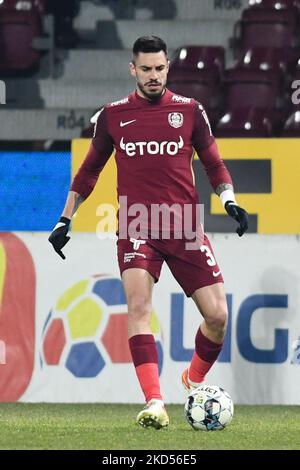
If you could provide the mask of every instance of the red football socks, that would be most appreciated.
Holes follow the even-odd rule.
[[[157,350],[153,334],[142,334],[140,335],[135,335],[129,339],[129,346],[139,382],[147,402],[153,398],[162,400],[159,381],[158,362],[158,357]]]
[[[203,382],[207,373],[217,359],[221,351],[223,344],[216,343],[204,336],[199,326],[196,336],[195,341],[195,351],[189,368],[189,372],[188,376],[190,381],[196,384]]]

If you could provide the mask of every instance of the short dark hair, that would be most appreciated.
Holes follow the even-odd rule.
[[[133,51],[133,56],[137,56],[139,52],[148,53],[154,52],[158,52],[163,51],[167,56],[167,46],[165,42],[160,38],[156,36],[142,36],[137,39],[134,43],[132,53]]]

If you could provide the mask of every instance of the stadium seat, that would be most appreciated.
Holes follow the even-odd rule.
[[[294,60],[289,59],[289,51],[283,48],[257,47],[246,50],[236,62],[234,66],[234,69],[254,71],[268,71],[274,81],[275,80],[279,85],[279,92],[283,92],[287,79],[288,74],[293,67]]]
[[[216,137],[270,137],[273,132],[273,127],[272,122],[266,110],[259,108],[247,107],[249,108],[237,108],[229,110],[224,114],[216,126],[215,133]]]
[[[266,7],[270,8],[274,8],[278,9],[283,8],[289,8],[295,5],[300,5],[300,1],[298,0],[249,0],[249,7],[256,8],[266,8]]]
[[[225,65],[225,52],[223,47],[203,46],[197,46],[191,45],[189,46],[182,46],[175,51],[172,57],[168,79],[168,86],[170,90],[181,95],[194,98],[203,104],[208,114],[213,125],[219,115],[218,107],[219,103],[219,88],[220,82],[223,76]]]
[[[45,8],[46,0],[28,0],[21,2],[23,1],[17,0],[2,0],[2,2],[0,5],[0,12],[9,11],[37,11],[42,15],[44,14],[45,10]]]
[[[278,98],[281,94],[280,83],[277,77],[273,75],[271,71],[255,70],[232,69],[227,71],[224,83],[225,97],[228,108],[239,108],[243,102],[243,107],[249,107],[254,106],[270,108],[280,107],[281,103],[278,103]]]
[[[198,72],[199,76],[203,72],[209,73],[213,81],[220,81],[224,71],[225,65],[225,51],[223,47],[203,46],[184,46],[176,50],[171,60],[169,75],[169,80],[177,73],[182,70]]]
[[[219,116],[218,105],[219,107],[219,88],[210,78],[209,71],[204,78],[204,76],[198,77],[196,72],[190,72],[176,71],[172,79],[168,81],[168,88],[173,92],[188,97],[192,97],[201,103],[205,108],[213,125],[215,121]]]
[[[192,97],[202,102],[204,106],[213,107],[217,106],[219,102],[218,98],[219,96],[219,79],[217,80],[214,74],[209,70],[203,70],[201,71],[180,68],[174,69],[168,74],[168,81],[167,85],[169,89],[176,93],[189,97]]]
[[[45,9],[45,1],[47,0],[26,0],[25,2],[21,2],[18,0],[2,0],[1,5],[1,11],[15,11],[13,10],[22,11],[20,10],[26,11],[30,11],[31,9],[35,9],[39,10],[40,13],[43,13]]]
[[[300,106],[298,106],[298,109],[291,114],[289,115],[284,124],[283,130],[281,134],[281,137],[292,137],[299,138],[300,136]]]
[[[208,82],[201,81],[176,81],[168,84],[168,88],[173,92],[180,95],[193,98],[200,102],[205,108],[209,108],[214,107],[213,102],[215,95],[215,91]]]
[[[223,83],[223,91],[224,101],[223,110],[224,114],[233,113],[228,125],[233,123],[236,128],[236,115],[235,110],[243,109],[242,114],[243,115],[250,110],[255,121],[251,127],[253,133],[256,128],[256,123],[261,112],[271,123],[272,132],[278,133],[282,125],[282,119],[284,112],[285,103],[283,89],[283,85],[280,79],[270,71],[258,70],[236,69],[226,71],[226,77]],[[261,129],[264,135],[268,133],[268,124]],[[242,132],[249,134],[246,130],[242,127]]]
[[[298,16],[295,14],[295,10],[292,8],[279,9],[275,8],[263,8],[255,9],[249,8],[242,11],[242,21],[247,22],[280,23],[286,23],[290,28],[295,29],[297,25],[298,20]]]
[[[40,36],[42,32],[42,22],[43,2],[38,0],[19,2],[15,0],[6,0],[0,7],[0,70],[4,71],[23,70],[29,69],[34,65],[38,63],[40,57],[40,53],[32,48],[32,43],[34,38]]]
[[[288,50],[295,47],[299,44],[299,37],[297,25],[297,18],[292,10],[288,9],[283,10],[269,9],[252,9],[250,8],[243,11],[242,20],[236,23],[234,31],[234,54],[237,59],[247,50],[251,48],[258,47],[284,48]]]
[[[280,10],[291,9],[300,11],[300,1],[298,0],[249,0],[249,4],[248,7],[252,9],[273,9]]]
[[[263,47],[253,47],[244,51],[242,55],[236,63],[234,68],[237,69],[265,70],[269,70],[274,74],[284,75],[287,71],[287,54],[285,48]]]

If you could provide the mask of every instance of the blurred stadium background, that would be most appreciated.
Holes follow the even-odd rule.
[[[0,352],[0,402],[52,402],[143,403],[143,398],[138,386],[126,341],[127,318],[125,298],[116,261],[115,239],[98,239],[94,233],[100,219],[96,212],[99,202],[116,203],[114,160],[109,161],[90,200],[79,210],[72,227],[72,241],[66,248],[67,259],[63,262],[53,253],[47,238],[61,213],[71,180],[85,155],[92,132],[90,118],[103,104],[125,97],[135,86],[128,73],[132,44],[139,35],[152,34],[162,37],[169,47],[171,62],[168,86],[174,92],[195,98],[206,106],[221,153],[232,174],[239,203],[250,212],[250,232],[240,240],[202,172],[198,158],[194,162],[200,199],[205,205],[205,229],[209,233],[224,275],[230,318],[224,349],[208,380],[227,389],[237,405],[300,405],[300,273],[300,242],[299,187],[300,165],[300,67],[300,2],[296,0],[49,0],[0,0]],[[154,293],[153,329],[159,348],[162,389],[167,403],[181,404],[185,400],[179,377],[192,355],[194,336],[199,318],[191,300],[187,300],[165,267]]]

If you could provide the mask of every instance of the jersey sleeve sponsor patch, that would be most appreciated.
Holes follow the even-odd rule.
[[[112,102],[107,106],[112,107],[128,103],[129,101],[129,97],[125,97],[127,98],[124,98],[120,100],[113,102]]]
[[[179,95],[173,95],[172,97],[172,101],[179,103],[187,104],[191,103],[191,98],[184,97]]]

